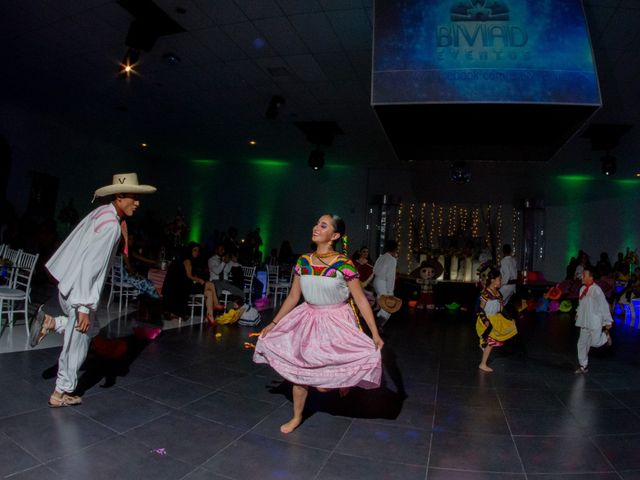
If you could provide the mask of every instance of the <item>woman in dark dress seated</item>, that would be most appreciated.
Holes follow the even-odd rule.
[[[213,283],[206,281],[197,271],[197,262],[200,252],[200,245],[191,241],[186,248],[182,261],[176,261],[169,267],[162,291],[164,309],[174,315],[185,319],[188,314],[188,308],[189,296],[193,294],[204,294],[207,313],[207,322],[214,323],[214,310],[224,310],[224,306],[219,304]]]

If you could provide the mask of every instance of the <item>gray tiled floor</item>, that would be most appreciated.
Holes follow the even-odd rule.
[[[444,312],[397,314],[386,330],[384,386],[377,390],[352,390],[344,399],[333,393],[310,392],[306,420],[294,434],[282,435],[278,427],[290,416],[290,386],[267,367],[252,364],[252,351],[242,347],[252,329],[220,326],[221,339],[207,326],[190,326],[165,332],[151,344],[126,336],[127,354],[115,361],[91,354],[83,371],[84,404],[70,409],[49,409],[46,405],[59,348],[0,354],[0,476],[20,480],[77,479],[287,479],[336,480],[340,479],[477,480],[554,479],[591,480],[640,479],[640,409],[639,332],[623,325],[616,325],[613,351],[594,352],[588,376],[573,376],[575,333],[570,316],[530,316],[520,321],[520,342],[496,352],[491,362],[496,371],[489,375],[476,370],[480,355],[471,317]]]

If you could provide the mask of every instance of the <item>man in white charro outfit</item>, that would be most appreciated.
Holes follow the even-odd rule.
[[[576,315],[576,326],[580,328],[580,334],[577,345],[578,360],[579,364],[576,374],[585,374],[588,370],[589,352],[592,347],[598,348],[607,344],[611,347],[612,341],[609,331],[613,322],[608,302],[601,288],[595,283],[590,266],[585,266],[582,275],[583,285],[580,290],[579,297],[579,304]]]
[[[41,305],[31,322],[30,343],[33,348],[51,331],[64,335],[64,342],[59,359],[56,386],[49,400],[49,407],[61,407],[83,403],[81,397],[73,395],[78,381],[78,372],[86,357],[91,339],[99,331],[99,323],[95,317],[102,290],[121,237],[126,233],[125,217],[132,216],[139,205],[138,194],[155,192],[157,188],[147,185],[139,185],[136,173],[114,174],[112,184],[96,190],[94,197],[112,196],[112,202],[95,209],[80,222],[45,265],[47,269],[58,282],[59,300],[63,315],[55,318],[45,313]]]

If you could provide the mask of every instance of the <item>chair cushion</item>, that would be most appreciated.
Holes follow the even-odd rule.
[[[17,299],[21,299],[26,298],[26,292],[20,290],[7,287],[0,287],[0,298],[5,299],[10,299],[12,300]]]

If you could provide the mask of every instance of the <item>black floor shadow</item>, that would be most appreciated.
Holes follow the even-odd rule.
[[[152,341],[140,338],[134,335],[122,338],[108,339],[98,336],[94,341],[82,368],[82,373],[78,380],[78,385],[74,393],[81,396],[104,379],[104,383],[100,384],[100,388],[109,388],[115,385],[118,377],[126,377],[130,370],[131,366],[141,353]],[[95,342],[98,338],[103,338],[100,344]]]
[[[92,341],[87,357],[80,370],[81,372],[76,389],[74,393],[81,396],[104,379],[104,383],[99,387],[106,388],[114,386],[118,377],[126,377],[129,372],[130,367],[143,350],[152,342],[132,335],[125,337],[111,339],[98,334]],[[42,371],[42,377],[46,380],[57,376],[58,365],[56,364]]]
[[[358,388],[352,388],[346,396],[341,398],[337,390],[324,393],[318,391],[314,388],[310,388],[305,407],[304,416],[305,420],[317,412],[322,412],[338,416],[368,419],[395,419],[400,415],[404,402],[407,398],[401,372],[397,365],[395,352],[390,348],[386,347],[382,350],[383,366],[383,376],[380,388],[370,390]],[[273,382],[268,388],[270,393],[284,395],[291,403],[292,399],[292,384],[286,380],[281,382]]]

